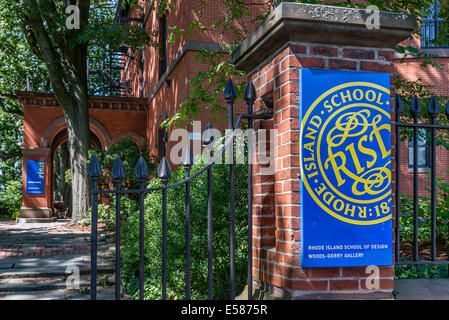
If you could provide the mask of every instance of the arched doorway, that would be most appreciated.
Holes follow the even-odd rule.
[[[27,219],[33,219],[27,221],[44,221],[53,220],[53,202],[54,198],[53,177],[55,151],[66,141],[66,133],[62,132],[66,129],[63,111],[60,107],[57,100],[52,94],[36,92],[16,92],[17,97],[24,111],[23,130],[23,141],[22,152],[23,156],[22,175],[22,205],[20,211],[20,218]],[[139,144],[147,132],[147,100],[143,99],[124,97],[109,97],[91,96],[89,100],[90,129],[94,140],[92,144],[101,145],[101,149],[107,149],[112,143],[112,136],[115,143],[124,137],[131,136]]]
[[[51,163],[50,170],[51,183],[50,194],[53,211],[53,215],[59,218],[71,218],[72,206],[72,197],[69,171],[71,170],[70,159],[70,152],[68,146],[68,135],[67,128],[65,128],[55,135],[50,144],[50,151],[51,155],[50,162]],[[91,129],[90,134],[91,146],[95,146],[104,150],[106,146],[103,146],[99,137]]]

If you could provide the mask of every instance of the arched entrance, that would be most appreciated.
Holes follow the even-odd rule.
[[[72,200],[71,185],[66,181],[67,175],[67,171],[71,169],[70,160],[70,153],[68,145],[68,135],[67,128],[63,128],[53,139],[50,145],[50,151],[51,155],[50,162],[51,165],[50,170],[50,176],[53,177],[50,181],[51,182],[50,201],[52,205],[53,215],[59,218],[71,218],[72,206]],[[100,139],[91,129],[90,134],[91,146],[95,146],[104,150],[105,148]]]
[[[52,94],[33,92],[15,92],[24,112],[24,129],[22,150],[23,156],[22,177],[23,189],[22,204],[20,218],[52,218],[54,214],[54,182],[54,162],[57,151],[67,140],[67,131],[62,109],[60,108],[56,99]],[[147,130],[147,118],[146,99],[118,97],[111,97],[91,96],[89,100],[89,108],[91,139],[91,144],[105,150],[112,144],[131,136],[139,146]]]

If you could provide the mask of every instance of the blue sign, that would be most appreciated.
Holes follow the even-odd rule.
[[[300,121],[301,125],[300,144],[301,182],[300,186],[301,200],[301,267],[309,267],[365,266],[372,265],[392,265],[391,129],[390,110],[390,74],[303,69],[300,72]]]
[[[26,169],[27,172],[26,191],[27,194],[44,195],[44,167],[45,169],[44,161],[27,160]]]

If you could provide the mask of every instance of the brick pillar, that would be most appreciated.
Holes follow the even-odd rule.
[[[241,45],[233,54],[234,63],[248,73],[248,79],[254,81],[259,99],[255,105],[255,113],[261,108],[273,108],[274,120],[256,122],[255,129],[275,129],[275,138],[270,147],[274,158],[274,171],[260,174],[261,169],[267,165],[261,165],[256,153],[253,178],[254,188],[254,264],[253,276],[256,284],[276,294],[296,299],[317,298],[391,298],[394,285],[394,266],[380,267],[380,288],[373,290],[366,289],[366,267],[304,268],[300,267],[301,246],[299,168],[299,68],[313,68],[335,70],[346,70],[393,73],[393,47],[408,36],[414,28],[415,17],[391,13],[381,13],[381,30],[370,30],[366,28],[364,10],[292,3],[282,3]],[[265,142],[258,141],[257,149]]]

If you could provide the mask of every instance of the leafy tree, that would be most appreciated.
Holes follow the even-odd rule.
[[[18,2],[12,2],[4,0],[0,0],[0,120],[0,207],[3,213],[8,213],[11,217],[15,216],[20,208],[22,155],[21,151],[22,137],[22,120],[23,112],[18,102],[14,97],[15,91],[23,91],[28,86],[36,90],[44,90],[46,83],[46,69],[32,53],[27,44],[21,26]]]
[[[78,222],[88,213],[89,200],[87,168],[88,154],[90,143],[88,100],[87,60],[89,47],[94,45],[101,48],[112,47],[117,47],[122,43],[126,43],[132,47],[144,43],[151,45],[151,33],[146,32],[138,26],[131,24],[114,25],[113,1],[105,0],[68,0],[56,2],[52,0],[22,0],[17,8],[20,13],[24,32],[28,43],[34,54],[47,68],[52,90],[63,111],[68,133],[69,141],[70,165],[72,172],[72,191],[73,201],[72,222]],[[67,9],[69,5],[75,5],[77,10],[68,11],[79,23],[79,28],[67,28],[66,23],[68,18]],[[109,12],[103,13],[103,8],[109,8]],[[125,6],[130,1],[123,1]]]

